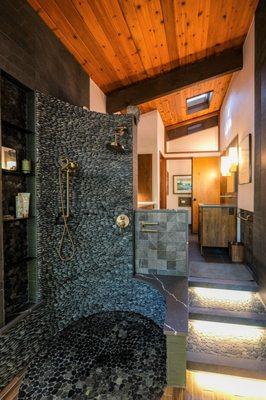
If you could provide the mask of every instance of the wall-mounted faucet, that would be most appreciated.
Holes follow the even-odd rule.
[[[120,234],[123,235],[124,229],[128,226],[130,221],[129,222],[129,217],[127,215],[123,214],[119,215],[116,219],[116,224],[119,228],[120,230]]]

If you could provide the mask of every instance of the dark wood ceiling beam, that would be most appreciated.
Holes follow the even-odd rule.
[[[243,66],[243,46],[225,50],[222,52],[205,58],[194,63],[184,65],[162,74],[113,91],[107,94],[107,112],[112,113],[120,111],[129,105],[138,105],[172,93],[201,81],[205,81],[211,79],[240,70]]]
[[[210,113],[199,116],[186,120],[179,122],[178,123],[166,126],[165,129],[167,131],[173,131],[175,128],[179,128],[183,126],[193,124],[215,116],[219,116],[219,111],[214,111],[216,112],[210,112]]]
[[[186,125],[182,125],[178,127],[176,127],[170,130],[166,130],[166,141],[169,141],[177,139],[194,133],[208,129],[215,126],[218,126],[219,120],[219,119],[218,115],[214,115],[207,118],[206,117],[198,118],[197,121],[191,122],[191,119]]]

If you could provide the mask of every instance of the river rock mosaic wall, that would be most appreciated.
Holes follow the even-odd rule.
[[[37,156],[36,174],[37,178],[37,201],[38,263],[42,301],[40,307],[0,338],[0,384],[4,386],[39,349],[46,348],[45,341],[75,320],[103,311],[131,311],[139,313],[151,319],[162,327],[165,316],[165,301],[158,291],[146,284],[133,280],[133,229],[132,144],[132,131],[133,117],[126,115],[109,115],[90,112],[44,95],[37,93],[36,98],[37,112],[36,116]],[[75,242],[75,258],[68,263],[60,261],[57,249],[63,226],[56,223],[59,211],[58,160],[61,155],[65,155],[78,162],[80,167],[73,179],[73,188],[70,227]],[[106,148],[106,143],[113,139],[115,128],[122,125],[127,127],[128,131],[121,141],[126,149],[125,154],[113,153]],[[129,226],[121,236],[115,223],[116,217],[123,212],[131,219]]]
[[[137,211],[135,214],[135,232],[136,254],[135,263],[136,273],[143,274],[173,275],[184,276],[188,276],[188,261],[187,254],[188,232],[188,212],[185,210],[174,211],[170,210],[158,210],[154,211]]]

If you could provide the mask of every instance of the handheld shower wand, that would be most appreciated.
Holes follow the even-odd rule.
[[[70,216],[70,175],[75,173],[75,172],[79,167],[78,163],[70,160],[68,157],[62,156],[59,160],[59,176],[58,174],[59,181],[59,185],[61,208],[61,213],[63,221],[64,226],[61,238],[59,244],[58,252],[59,256],[62,261],[70,261],[74,256],[75,251],[75,247],[71,233],[68,226],[68,220]],[[64,241],[67,236],[70,242],[71,250],[69,256],[63,256],[63,247]],[[62,175],[66,174],[66,207],[65,209],[64,193],[62,183]]]

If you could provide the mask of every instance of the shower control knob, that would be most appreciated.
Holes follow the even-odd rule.
[[[123,234],[123,230],[129,225],[129,217],[127,215],[123,214],[119,215],[116,219],[116,225],[118,226],[120,230],[120,234],[122,235]]]

